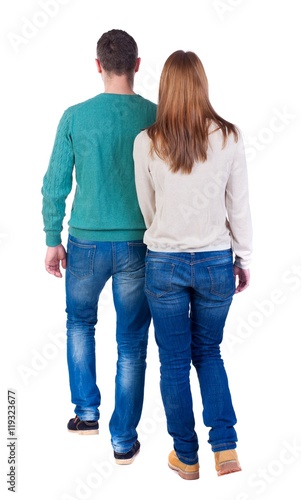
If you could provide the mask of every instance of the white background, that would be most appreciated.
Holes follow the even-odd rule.
[[[16,0],[1,7],[1,140],[0,223],[1,288],[0,488],[1,498],[11,497],[6,484],[8,468],[7,427],[7,389],[16,390],[18,409],[17,448],[18,498],[36,500],[89,500],[119,498],[134,500],[142,497],[183,499],[187,496],[209,500],[283,500],[291,492],[296,499],[300,497],[301,434],[300,429],[300,302],[301,266],[300,243],[300,27],[297,1],[291,0],[184,0],[143,2],[136,0],[104,2],[93,0]],[[65,353],[64,281],[48,275],[44,270],[45,245],[41,212],[41,187],[51,151],[58,121],[66,107],[98,94],[104,89],[94,63],[96,43],[102,33],[113,28],[125,29],[136,39],[142,61],[135,85],[136,92],[156,102],[160,72],[164,62],[171,52],[179,49],[195,51],[201,58],[208,76],[211,101],[217,112],[240,127],[245,135],[254,230],[254,254],[250,289],[235,298],[225,330],[223,353],[237,416],[238,448],[243,472],[217,478],[206,430],[202,424],[200,396],[194,373],[192,379],[197,427],[200,443],[200,480],[185,482],[167,467],[167,456],[173,445],[165,426],[159,390],[159,366],[151,328],[144,410],[140,426],[141,453],[130,467],[120,467],[113,463],[108,424],[113,407],[116,350],[114,334],[115,318],[109,283],[101,297],[97,341],[98,382],[103,395],[99,436],[81,437],[66,432],[66,423],[73,415],[69,392]]]

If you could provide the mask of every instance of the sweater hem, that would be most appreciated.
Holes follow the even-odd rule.
[[[132,229],[100,230],[87,230],[69,227],[69,234],[79,239],[90,241],[97,241],[101,242],[110,241],[133,241],[138,240],[142,242],[145,230],[141,229]]]
[[[155,252],[164,252],[179,253],[183,252],[192,253],[204,252],[215,251],[222,251],[231,249],[231,245],[227,244],[213,245],[208,245],[201,247],[191,247],[187,245],[177,243],[172,245],[164,244],[156,244],[144,241],[147,245],[148,249]]]

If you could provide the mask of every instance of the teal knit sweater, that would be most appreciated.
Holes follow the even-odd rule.
[[[138,204],[134,176],[133,151],[133,142],[138,133],[152,124],[156,117],[156,104],[138,95],[127,95],[102,93],[93,98],[69,108],[64,113],[59,123],[48,168],[43,180],[42,192],[43,200],[42,212],[47,246],[55,246],[61,243],[61,235],[66,208],[66,200],[72,188],[74,177],[76,184],[75,193],[68,225],[70,234],[81,239],[96,241],[121,241],[142,240],[145,229],[145,224]]]

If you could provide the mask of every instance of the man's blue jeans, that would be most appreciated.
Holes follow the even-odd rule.
[[[146,246],[140,241],[118,242],[98,242],[81,240],[69,235],[67,250],[66,291],[67,333],[67,357],[72,401],[75,405],[75,413],[83,420],[98,420],[101,397],[96,381],[95,328],[98,318],[98,303],[100,294],[108,280],[112,277],[112,288],[114,304],[116,312],[116,338],[118,350],[115,385],[115,407],[110,422],[112,445],[116,452],[125,453],[131,449],[137,437],[136,428],[140,420],[143,403],[148,333],[151,318],[148,304],[144,291]]]
[[[236,447],[237,436],[234,427],[236,420],[223,361],[220,352],[224,326],[235,290],[232,250],[191,253],[175,253],[155,252],[147,250],[146,259],[146,282],[145,289],[153,318],[156,340],[159,350],[161,378],[160,382],[162,398],[166,414],[168,431],[173,438],[174,448],[180,460],[187,464],[195,464],[198,460],[198,438],[196,433],[191,390],[189,378],[191,363],[195,366],[199,382],[203,406],[203,419],[205,426],[209,427],[209,442],[214,452]]]

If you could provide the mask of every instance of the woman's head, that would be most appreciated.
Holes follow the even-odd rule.
[[[196,111],[204,112],[207,107],[209,102],[208,91],[208,80],[202,63],[198,56],[192,52],[186,52],[179,50],[169,56],[164,65],[161,75],[159,87],[159,104],[163,110],[166,106],[170,111],[173,106],[184,113],[197,106]]]
[[[181,170],[189,174],[195,162],[204,162],[207,158],[209,127],[213,121],[222,131],[225,142],[229,133],[233,132],[237,139],[237,132],[235,126],[222,118],[215,112],[209,100],[208,81],[203,65],[199,57],[193,52],[189,51],[177,50],[168,57],[165,63],[160,77],[158,106],[156,123],[148,131],[149,135],[152,140],[153,149],[161,158],[169,163],[171,170],[175,172]]]

